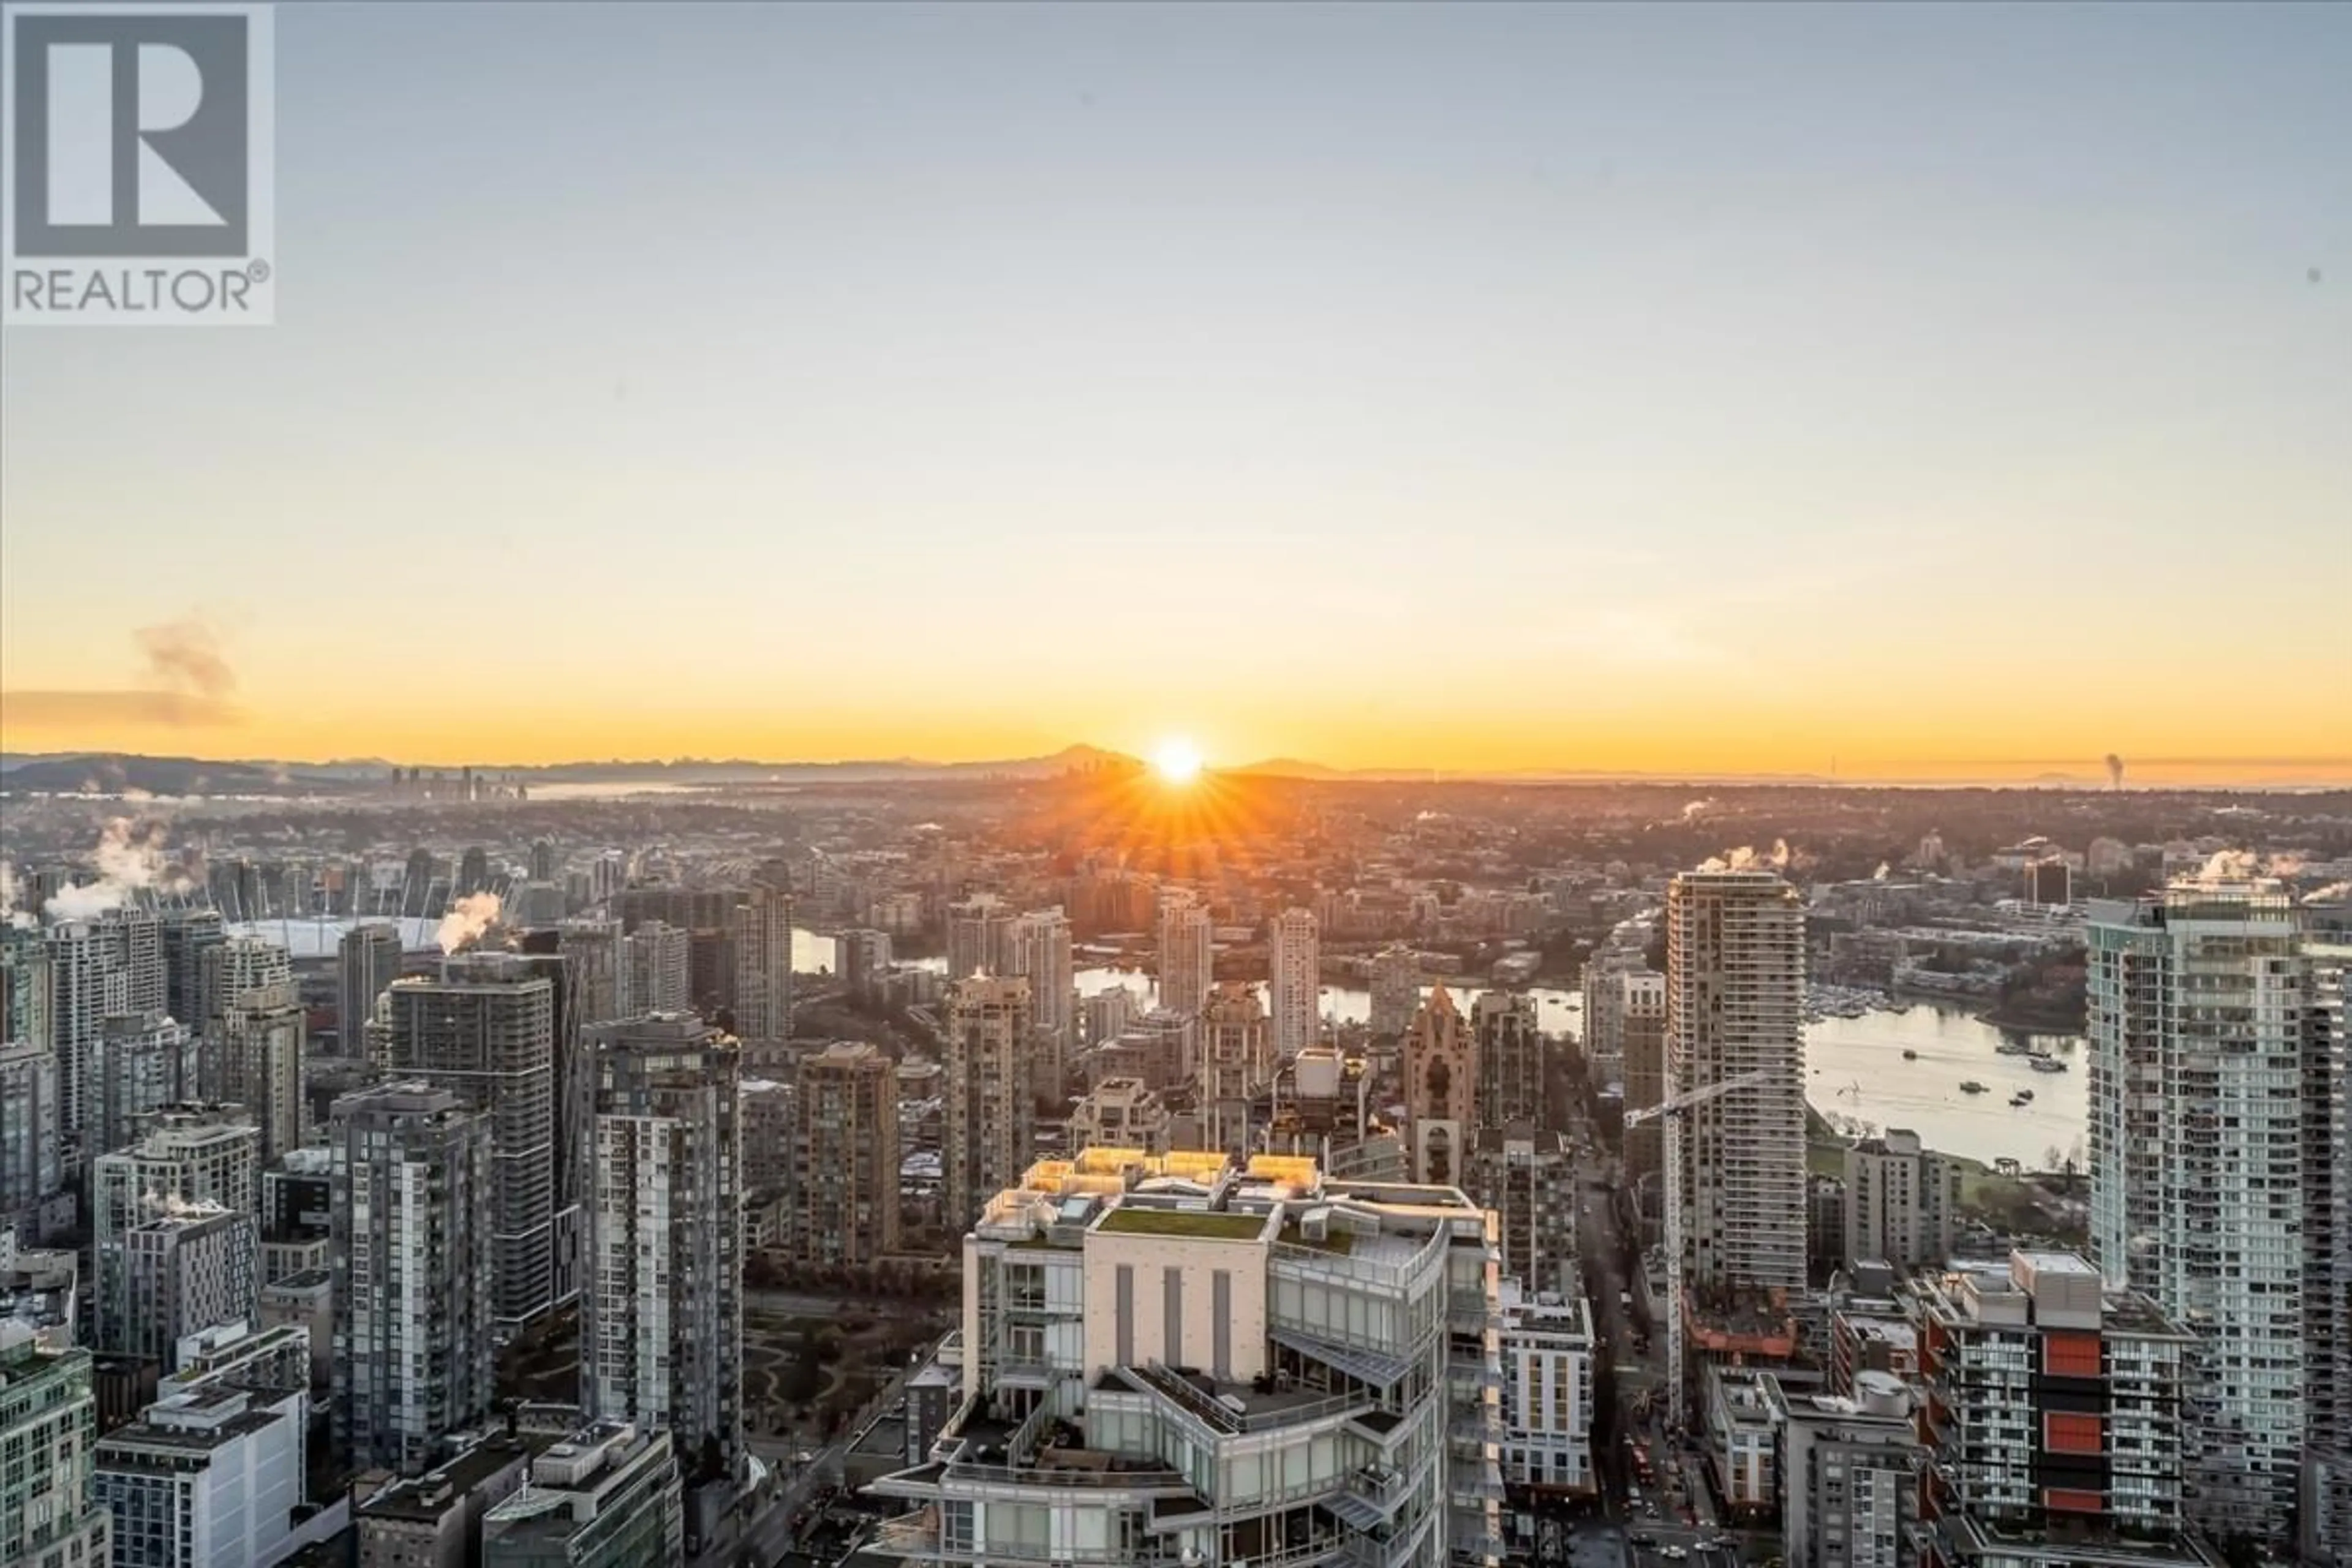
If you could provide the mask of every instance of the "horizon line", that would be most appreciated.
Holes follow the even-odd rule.
[[[1556,782],[1930,787],[2070,786],[2107,793],[2134,790],[2242,788],[2316,790],[2352,787],[2352,755],[2159,757],[2127,764],[2125,783],[2103,779],[2106,759],[1933,759],[1908,765],[1909,773],[1744,770],[1734,767],[1601,767],[1564,765],[1459,767],[1428,764],[1340,766],[1280,753],[1232,765],[1205,764],[1208,775],[1370,782]],[[907,755],[786,760],[739,756],[578,757],[551,762],[403,763],[382,757],[331,757],[320,761],[275,757],[217,757],[110,750],[1,752],[10,773],[24,765],[80,759],[289,769],[380,767],[499,774],[556,773],[582,769],[667,771],[685,767],[754,769],[873,769],[983,773],[992,769],[1036,768],[1066,758],[1120,763],[1149,770],[1147,759],[1081,741],[1052,752],[1024,756],[947,760]],[[2324,771],[2318,777],[2128,782],[2134,768]],[[1999,776],[2011,769],[2084,769],[2084,775]]]

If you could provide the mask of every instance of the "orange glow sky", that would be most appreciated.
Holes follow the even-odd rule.
[[[258,331],[10,331],[0,371],[0,748],[462,764],[666,756],[973,760],[1192,737],[1213,766],[1283,755],[1339,767],[1806,773],[1895,779],[2095,776],[2111,750],[2145,783],[2352,778],[2352,187],[2346,184],[2352,11],[2210,7],[720,7],[529,8],[286,7],[278,12],[279,322]],[[140,632],[198,617],[222,668],[155,660]]]

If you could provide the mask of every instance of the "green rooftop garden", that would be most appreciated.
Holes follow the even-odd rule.
[[[1155,1209],[1123,1204],[1110,1210],[1098,1226],[1103,1232],[1242,1240],[1257,1238],[1266,1226],[1265,1215],[1200,1211]]]
[[[1351,1251],[1353,1237],[1351,1232],[1335,1227],[1328,1229],[1322,1240],[1308,1238],[1300,1226],[1294,1223],[1286,1226],[1279,1238],[1286,1244],[1344,1257]]]

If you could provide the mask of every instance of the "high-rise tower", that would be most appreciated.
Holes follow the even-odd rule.
[[[554,1235],[562,1179],[558,1167],[554,985],[520,955],[474,952],[446,960],[439,978],[406,977],[388,987],[391,1024],[389,1070],[394,1076],[449,1089],[491,1117],[495,1199],[490,1223],[498,1317],[503,1324],[520,1325],[553,1305],[558,1292]]]
[[[734,954],[733,1016],[738,1037],[753,1042],[782,1041],[790,1037],[792,1003],[791,903],[787,895],[760,885],[744,889],[730,913]]]
[[[387,921],[372,921],[354,926],[343,934],[338,946],[338,1025],[341,1053],[348,1057],[362,1056],[364,1026],[373,1016],[376,1000],[401,973],[402,954],[398,928]]]
[[[565,961],[575,993],[575,1010],[581,1025],[587,1027],[639,1015],[629,1004],[629,970],[621,926],[617,921],[577,919],[564,921],[559,929],[558,951]]]
[[[1396,1042],[1410,1029],[1421,1002],[1421,973],[1418,955],[1410,946],[1399,943],[1385,947],[1371,960],[1370,1029],[1376,1041]]]
[[[1473,1004],[1471,1020],[1477,1058],[1476,1079],[1477,1122],[1481,1129],[1501,1128],[1522,1118],[1544,1126],[1545,1086],[1543,1050],[1534,996],[1490,990],[1480,994]]]
[[[57,1058],[46,1042],[0,1043],[0,1227],[13,1228],[25,1245],[36,1245],[43,1238],[42,1206],[61,1189],[63,1134],[59,1122],[59,1088]]]
[[[1016,972],[1013,910],[993,893],[975,893],[949,905],[947,919],[948,976],[952,982],[979,973],[1009,975]]]
[[[590,1258],[582,1327],[583,1397],[591,1416],[669,1431],[687,1470],[706,1479],[736,1474],[742,1458],[742,1196],[739,1100],[740,1049],[735,1040],[691,1016],[647,1016],[594,1028],[595,1185],[589,1218]]]
[[[306,1052],[306,1014],[292,985],[278,984],[250,990],[226,1001],[217,1019],[219,1039],[210,1047],[221,1062],[222,1097],[247,1108],[260,1131],[264,1164],[272,1163],[308,1140],[303,1063]]]
[[[1026,1058],[1034,1014],[1027,979],[973,974],[958,980],[951,985],[946,1008],[945,1199],[944,1223],[951,1229],[969,1225],[987,1197],[1017,1180],[1034,1147],[1034,1109]]]
[[[1318,1041],[1320,1030],[1318,923],[1313,911],[1295,907],[1276,917],[1271,925],[1269,945],[1269,1008],[1275,1053],[1286,1061]]]
[[[1214,979],[1213,927],[1208,908],[1187,889],[1171,889],[1162,893],[1159,923],[1159,1005],[1179,1015],[1198,1015]]]
[[[1409,1122],[1411,1160],[1414,1181],[1446,1185],[1460,1184],[1465,1179],[1476,1128],[1478,1059],[1472,1035],[1445,986],[1439,984],[1421,1006],[1403,1043],[1404,1089]]]
[[[1204,1146],[1218,1152],[1245,1157],[1250,1152],[1250,1118],[1253,1106],[1274,1082],[1276,1066],[1267,1016],[1253,987],[1237,981],[1213,985],[1201,1009],[1198,1024],[1200,1058],[1197,1095]]]
[[[82,1348],[54,1350],[43,1345],[31,1330],[11,1321],[0,1321],[0,1450],[25,1458],[0,1468],[0,1560],[16,1568],[89,1568],[110,1562],[110,1512],[93,1499],[93,1454],[96,1428],[91,1352]]]
[[[109,1152],[130,1144],[140,1119],[158,1108],[176,1102],[219,1098],[199,1092],[196,1046],[185,1027],[160,1011],[111,1016],[104,1021],[97,1051],[98,1087],[91,1126],[85,1132],[85,1149],[91,1154]]]
[[[229,1214],[256,1214],[258,1195],[258,1133],[239,1107],[183,1104],[148,1112],[141,1120],[141,1134],[125,1149],[100,1155],[92,1164],[93,1250],[97,1267],[94,1322],[96,1348],[109,1353],[129,1353],[133,1344],[131,1285],[126,1239],[130,1232],[152,1218],[190,1205],[215,1205]]]
[[[1805,980],[1803,912],[1797,891],[1770,872],[1703,871],[1677,876],[1669,888],[1666,1047],[1669,1098],[1756,1074],[1765,1076],[1683,1113],[1680,1123],[1682,1226],[1691,1281],[1700,1291],[1804,1289],[1807,1240],[1803,1019]]]
[[[625,982],[620,996],[622,1016],[680,1012],[688,1008],[691,1001],[690,973],[691,935],[687,930],[655,919],[628,932],[622,942]]]
[[[795,1175],[792,1190],[794,1256],[818,1267],[863,1267],[897,1249],[899,1242],[899,1145],[895,1063],[869,1043],[837,1042],[799,1059],[793,1104],[796,1127],[793,1143]]]
[[[2315,987],[2294,905],[2275,883],[2180,884],[2136,902],[2095,900],[2089,918],[2088,1037],[2092,1250],[2108,1282],[2144,1293],[2197,1334],[2189,1455],[2197,1522],[2214,1535],[2272,1542],[2294,1504],[2311,1369],[2306,1320],[2305,1058]]]
[[[182,1020],[205,1039],[204,1075],[210,1092],[217,1096],[220,1069],[216,1047],[221,1012],[247,993],[275,985],[291,985],[294,979],[289,952],[284,947],[257,937],[232,937],[200,951],[198,961],[198,997],[201,1012],[197,1017]]]
[[[494,1396],[492,1215],[495,1205],[491,1119],[448,1089],[404,1081],[338,1099],[330,1112],[333,1279],[333,1419],[337,1452],[354,1468],[382,1467],[414,1475],[436,1462],[441,1436],[483,1419]]]
[[[61,921],[49,928],[45,940],[46,966],[50,987],[50,1037],[59,1061],[62,1124],[70,1134],[92,1134],[98,1115],[98,1054],[105,1018],[130,1012],[128,985],[112,940],[91,921]]]
[[[201,989],[204,952],[226,941],[225,921],[218,910],[184,906],[166,910],[162,914],[161,937],[165,976],[164,1012],[194,1031],[201,1031],[205,1023]]]
[[[1022,915],[1014,921],[1011,936],[1013,973],[1030,979],[1034,1029],[1046,1049],[1040,1053],[1042,1067],[1034,1076],[1055,1095],[1061,1094],[1061,1072],[1074,1041],[1075,996],[1071,927],[1060,906]]]

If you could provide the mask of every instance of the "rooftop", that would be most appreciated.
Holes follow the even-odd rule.
[[[2095,1267],[2077,1255],[2070,1252],[2019,1249],[2014,1255],[2038,1274],[2095,1276],[2099,1272]]]
[[[481,1484],[528,1457],[530,1448],[517,1439],[501,1436],[485,1440],[425,1475],[403,1479],[366,1502],[359,1511],[364,1517],[434,1522]]]
[[[2192,1537],[2168,1542],[2116,1536],[2095,1531],[2011,1531],[1998,1530],[1962,1511],[1948,1516],[1944,1527],[1965,1542],[1971,1556],[1997,1555],[2002,1561],[2030,1564],[2036,1568],[2219,1568],[2221,1560]]]
[[[171,1403],[177,1410],[161,1404],[150,1407],[147,1417],[98,1437],[94,1451],[98,1468],[119,1473],[151,1470],[177,1473],[185,1457],[205,1455],[265,1429],[285,1417],[273,1408],[250,1409],[244,1394],[225,1390],[180,1396]]]
[[[1917,1346],[1917,1334],[1915,1326],[1907,1321],[1875,1316],[1841,1315],[1841,1322],[1858,1339],[1876,1342],[1895,1348],[1912,1349]]]
[[[331,1288],[333,1279],[331,1271],[321,1268],[311,1268],[290,1273],[263,1288],[265,1292],[271,1290],[304,1291]]]
[[[1256,1240],[1267,1230],[1268,1216],[1263,1214],[1240,1214],[1189,1209],[1164,1209],[1122,1203],[1109,1209],[1096,1226],[1098,1231],[1120,1234],[1146,1234],[1208,1239]]]
[[[1295,1218],[1285,1225],[1278,1238],[1282,1243],[1343,1256],[1351,1252],[1355,1237],[1353,1233],[1343,1228],[1326,1226],[1320,1237],[1310,1237],[1300,1224]]]

